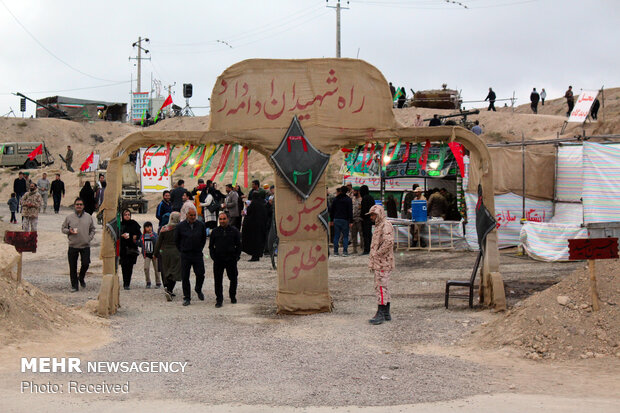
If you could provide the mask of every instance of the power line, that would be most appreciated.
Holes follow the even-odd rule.
[[[103,85],[75,88],[59,90],[37,91],[33,91],[21,92],[27,94],[31,94],[56,93],[72,91],[84,90],[101,88],[115,86],[123,84],[131,83],[131,81],[120,81],[122,82],[117,82]],[[5,93],[0,93],[0,95],[14,95],[10,91]]]
[[[50,50],[31,33],[20,21],[12,12],[6,5],[3,0],[0,0],[0,2],[8,12],[23,30],[43,49],[53,57],[60,62],[71,69],[83,75],[91,78],[96,80],[100,80],[108,82],[118,82],[113,80],[100,78],[89,74],[80,70],[63,60],[55,54]]]

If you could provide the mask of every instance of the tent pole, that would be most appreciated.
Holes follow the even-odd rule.
[[[525,214],[525,205],[526,189],[525,184],[526,186],[525,175],[525,142],[524,133],[522,132],[521,150],[522,154],[522,221],[523,223],[526,219]]]

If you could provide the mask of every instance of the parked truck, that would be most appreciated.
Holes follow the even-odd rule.
[[[54,163],[53,157],[50,153],[44,142],[14,142],[0,143],[2,150],[0,158],[0,167],[17,167],[27,169],[33,169],[43,165],[47,166]],[[42,144],[42,153],[30,160],[29,156],[32,152],[40,146]]]
[[[139,213],[146,213],[148,210],[148,200],[145,199],[140,188],[140,180],[138,175],[135,170],[135,164],[131,162],[123,164],[123,179],[121,199],[121,205],[122,209],[132,209]]]

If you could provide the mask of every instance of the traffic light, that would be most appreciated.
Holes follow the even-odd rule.
[[[184,98],[192,98],[193,88],[192,84],[183,84],[183,94]]]
[[[25,98],[21,98],[20,101],[20,110],[21,112],[25,112],[26,110],[26,100]]]

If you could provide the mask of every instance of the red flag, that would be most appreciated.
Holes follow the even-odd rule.
[[[37,156],[42,154],[42,144],[41,144],[29,154],[28,157],[30,160],[34,160]]]
[[[452,151],[455,157],[455,159],[459,167],[462,179],[465,175],[465,171],[463,159],[464,153],[464,149],[462,144],[454,142],[449,142],[448,145]]]
[[[82,165],[81,164],[80,171],[84,172],[85,171],[90,167],[93,162],[94,158],[94,152],[91,152],[91,153]]]
[[[420,157],[419,162],[421,169],[421,171],[425,171],[428,159],[428,155],[431,145],[430,140],[427,139],[426,142],[421,158]]]
[[[169,95],[163,103],[160,109],[160,111],[165,107],[173,103],[171,95],[169,93]]]

